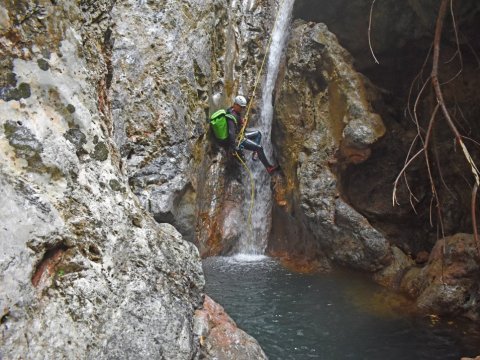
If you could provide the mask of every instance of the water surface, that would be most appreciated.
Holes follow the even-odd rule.
[[[270,360],[337,359],[399,360],[412,359],[459,360],[461,356],[480,355],[480,339],[451,321],[442,321],[435,317],[416,317],[405,312],[406,300],[368,281],[357,274],[338,272],[330,274],[303,275],[290,272],[270,258],[260,256],[254,257],[240,256],[236,258],[209,258],[204,261],[207,294],[223,306],[240,327],[258,340]]]

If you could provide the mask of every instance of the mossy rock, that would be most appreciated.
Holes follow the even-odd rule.
[[[41,70],[45,71],[49,70],[50,66],[47,60],[46,60],[42,58],[40,59],[38,59],[37,62],[38,65]]]
[[[11,121],[7,121],[4,125],[4,129],[5,135],[8,140],[10,145],[14,148],[19,156],[25,155],[29,156],[43,152],[43,146],[29,129],[18,122]]]
[[[113,179],[109,181],[110,188],[115,191],[120,192],[125,192],[126,189],[121,184],[118,180],[114,179]]]
[[[5,91],[2,97],[5,101],[15,100],[18,101],[23,98],[29,98],[31,95],[31,89],[29,84],[27,83],[22,83],[16,88],[10,89]]]
[[[104,142],[100,142],[96,144],[93,154],[90,156],[96,160],[100,161],[104,161],[108,159],[109,151],[107,146]]]

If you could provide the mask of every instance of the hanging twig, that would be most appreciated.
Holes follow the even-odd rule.
[[[438,77],[438,69],[440,50],[440,43],[444,20],[446,12],[447,6],[449,0],[442,0],[440,8],[435,31],[434,44],[433,60],[431,77],[433,86],[437,99],[448,125],[453,133],[457,142],[461,147],[465,157],[470,166],[473,176],[474,174],[476,185],[480,184],[480,174],[468,150],[463,142],[461,134],[458,131],[454,123],[446,106]]]
[[[376,0],[373,0],[371,6],[369,20],[368,33],[368,37],[369,47],[375,62],[375,63],[380,64],[375,55],[372,47],[371,40],[371,30],[372,20],[373,8]]]
[[[478,185],[479,184],[475,183],[472,190],[471,207],[472,224],[475,243],[478,255],[480,256],[480,245],[476,221],[476,199],[477,195]]]
[[[398,204],[396,194],[398,183],[403,174],[412,162],[423,152],[423,148],[422,148],[413,156],[412,157],[404,166],[397,177],[394,183],[394,188],[392,198],[393,205]]]
[[[477,185],[479,182],[479,172],[462,140],[462,138],[451,117],[445,103],[438,77],[438,70],[439,64],[441,36],[448,3],[450,1],[450,10],[453,18],[453,6],[451,0],[446,0],[442,0],[438,13],[433,44],[419,73],[416,77],[410,89],[409,98],[410,99],[414,82],[422,77],[421,75],[433,48],[433,56],[431,73],[429,77],[422,85],[418,93],[413,108],[413,112],[409,110],[410,116],[417,128],[417,136],[422,144],[422,149],[409,159],[410,153],[413,147],[413,142],[408,154],[407,160],[394,183],[393,199],[394,205],[396,202],[396,194],[398,182],[402,175],[406,178],[406,170],[417,156],[419,156],[421,152],[425,152],[425,159],[432,192],[432,202],[434,199],[438,214],[442,214],[441,206],[436,189],[428,152],[433,129],[439,108],[441,110],[446,120],[448,125],[454,134],[456,141],[461,147],[465,157],[469,163]],[[436,96],[437,103],[428,123],[428,128],[426,131],[421,127],[417,111],[421,98],[430,79]],[[453,20],[455,31],[455,35],[457,42],[457,53],[460,57],[461,65],[462,61],[455,20]],[[439,219],[442,229],[443,233],[443,220]],[[462,71],[463,66],[459,72],[455,77]]]
[[[408,114],[410,115],[410,119],[415,123],[414,116],[412,113],[411,106],[411,101],[413,90],[414,85],[417,83],[417,79],[422,80],[423,80],[423,72],[426,67],[427,64],[431,54],[433,46],[433,44],[431,44],[429,50],[427,54],[420,70],[412,82],[410,87],[408,96],[407,105]],[[422,83],[424,84],[429,81],[428,80],[427,78],[427,80]],[[417,98],[418,100],[418,95]]]
[[[442,84],[443,85],[447,84],[455,79],[462,73],[463,69],[463,61],[462,52],[461,52],[459,39],[456,22],[455,21],[455,15],[453,9],[453,2],[454,1],[450,0],[450,9],[455,37],[457,49],[451,59],[446,62],[447,63],[451,62],[458,54],[460,64],[460,68],[456,75],[455,75],[449,80]]]

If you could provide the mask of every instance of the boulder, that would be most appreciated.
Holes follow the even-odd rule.
[[[480,256],[473,235],[459,233],[455,235],[438,240],[430,255],[428,262],[422,269],[407,273],[402,282],[402,289],[417,298],[417,305],[420,309],[442,315],[459,314],[477,320],[479,312],[480,291],[478,280],[480,273]]]
[[[223,308],[209,297],[205,296],[203,308],[195,311],[195,333],[200,339],[202,355],[204,359],[221,360],[228,360],[232,359],[245,360],[257,359],[262,360],[267,358],[257,341],[253,338],[237,327],[235,323],[225,312]]]

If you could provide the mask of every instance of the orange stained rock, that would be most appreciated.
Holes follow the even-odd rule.
[[[212,328],[220,325],[226,323],[230,323],[236,326],[234,321],[227,315],[223,307],[214,301],[207,295],[205,295],[204,304],[203,310],[208,314],[208,319],[209,323]]]
[[[201,254],[200,254],[202,258],[219,255],[222,249],[222,238],[221,234],[220,227],[216,218],[212,218],[208,213],[200,213],[199,216],[200,221],[196,231],[201,234],[205,232],[207,233],[206,237],[200,237],[202,238],[206,238],[206,242],[205,245],[200,244]]]
[[[318,260],[304,256],[294,255],[290,254],[285,251],[271,252],[270,255],[273,257],[278,258],[283,266],[291,271],[298,273],[306,274],[310,274],[318,272],[323,272],[327,270],[322,265]]]
[[[365,161],[370,157],[371,153],[371,149],[370,148],[360,149],[352,147],[344,146],[341,149],[342,155],[350,162],[354,164],[358,164],[363,162]]]
[[[44,257],[44,258],[37,267],[35,272],[31,280],[34,287],[37,287],[42,279],[46,276],[52,276],[55,272],[57,266],[60,262],[64,253],[65,253],[65,249],[59,248],[51,252],[49,251]]]

